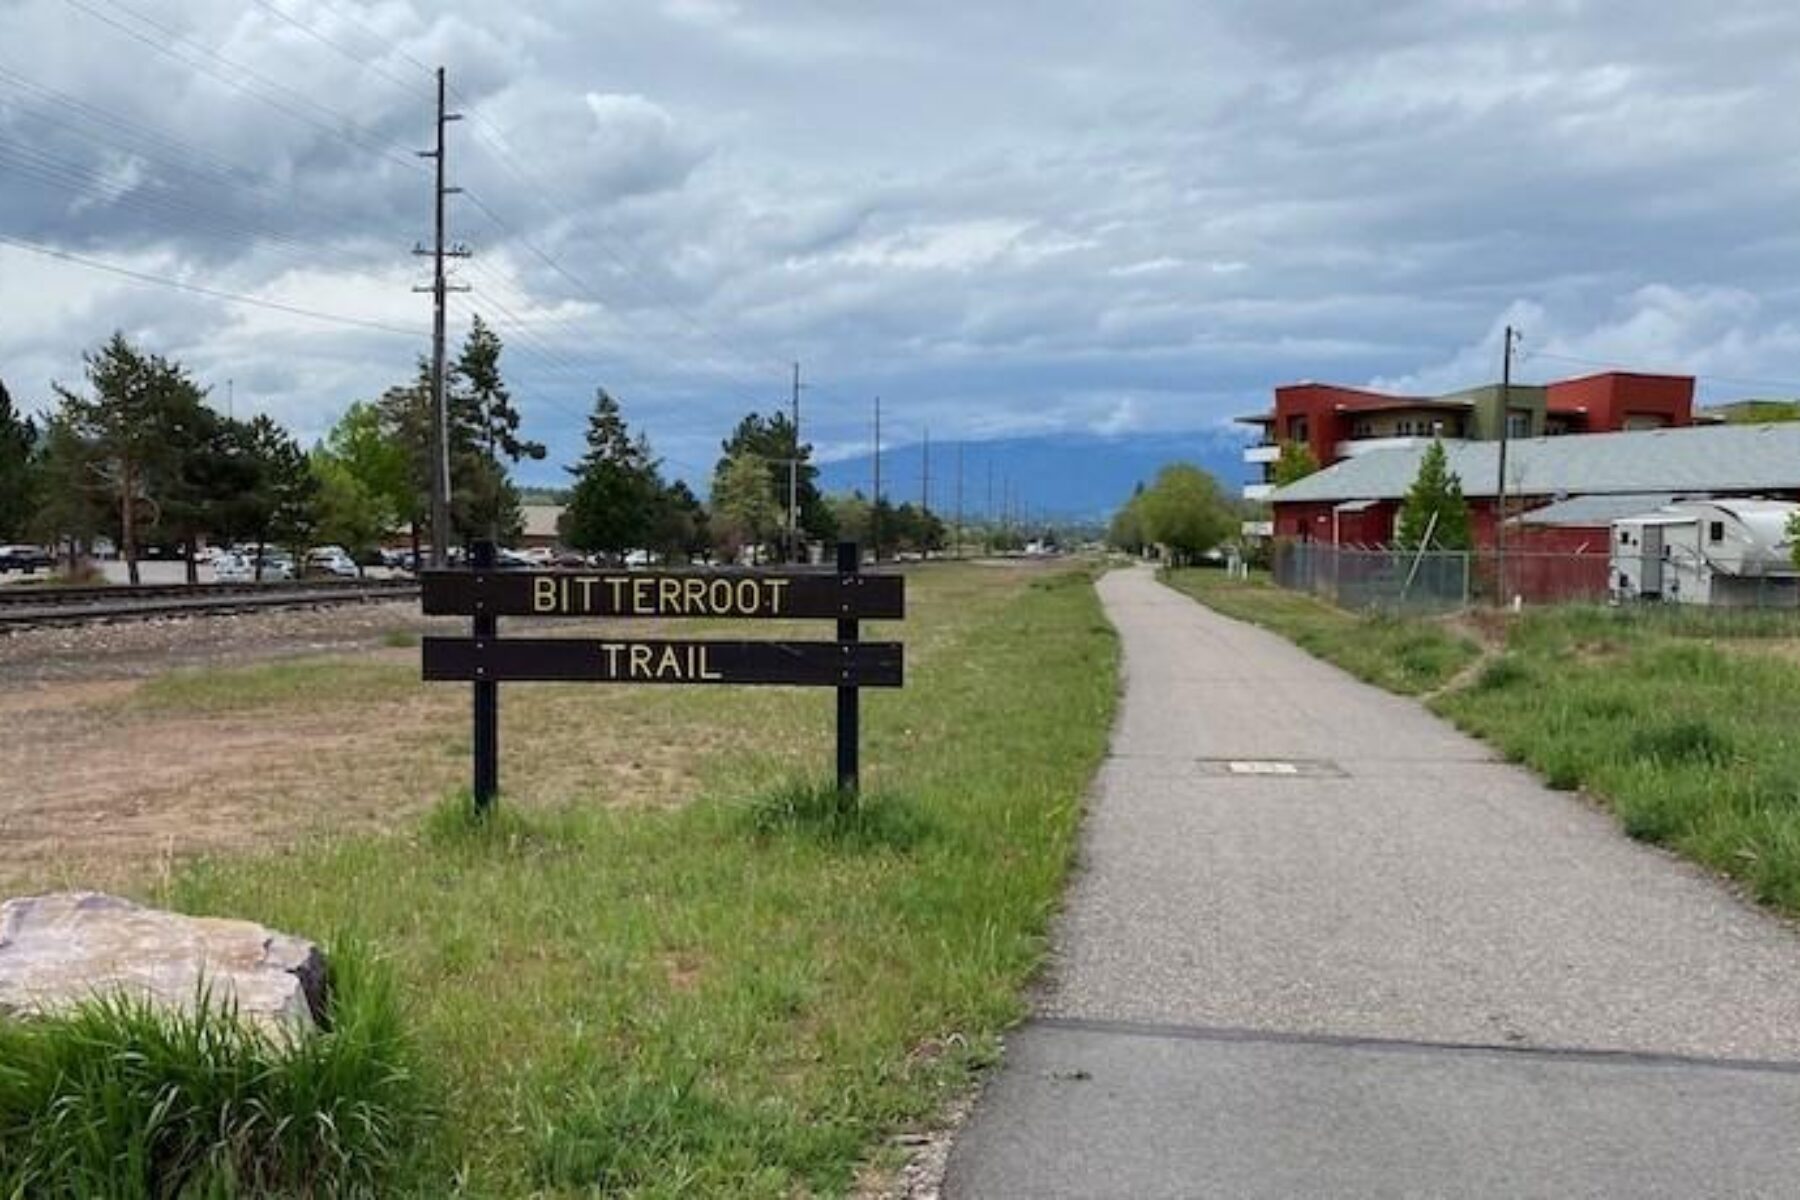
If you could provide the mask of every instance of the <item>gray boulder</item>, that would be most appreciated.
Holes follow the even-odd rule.
[[[316,1029],[325,1012],[325,960],[316,944],[247,921],[189,916],[145,907],[119,897],[91,892],[67,892],[11,899],[0,905],[0,1018],[55,1013],[98,996],[128,995],[173,1010],[192,1012],[204,989],[212,1006],[235,1005],[242,1020],[266,1031],[293,1034]]]

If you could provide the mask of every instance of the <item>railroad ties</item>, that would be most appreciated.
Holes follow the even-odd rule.
[[[401,580],[336,581],[332,580],[234,584],[120,585],[98,587],[10,586],[0,590],[0,633],[47,626],[65,626],[185,616],[201,617],[265,609],[296,608],[417,598],[417,581]]]

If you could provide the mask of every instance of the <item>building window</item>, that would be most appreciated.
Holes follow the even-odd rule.
[[[1512,438],[1524,438],[1530,436],[1530,414],[1513,411],[1509,411],[1507,419],[1507,437]]]
[[[1712,543],[1718,543],[1724,541],[1724,526],[1722,521],[1713,521],[1709,523],[1709,541]]]
[[[1289,439],[1298,442],[1309,442],[1308,422],[1306,416],[1296,416],[1289,419]]]

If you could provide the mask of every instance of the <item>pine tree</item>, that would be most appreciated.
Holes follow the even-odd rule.
[[[1447,453],[1441,441],[1434,440],[1422,457],[1418,473],[1401,508],[1396,533],[1396,543],[1404,549],[1467,550],[1472,545],[1469,508],[1462,492],[1460,478],[1448,469]],[[1425,544],[1429,529],[1429,545]]]
[[[35,422],[19,417],[4,383],[0,381],[0,542],[20,540],[25,537],[33,516],[32,459],[39,437]]]
[[[619,556],[633,549],[643,548],[653,541],[663,490],[647,438],[633,438],[617,402],[604,388],[598,388],[585,436],[586,450],[579,462],[566,469],[575,479],[560,534],[570,546],[585,551]]]
[[[260,414],[244,428],[245,450],[255,464],[255,489],[243,498],[239,519],[258,546],[257,577],[261,576],[263,551],[268,545],[283,546],[297,552],[309,541],[316,522],[316,485],[306,455],[295,438],[267,415]]]
[[[71,576],[75,575],[82,555],[106,528],[111,487],[99,474],[96,448],[84,438],[67,413],[59,412],[48,417],[32,466],[32,490],[38,501],[29,527],[32,537],[61,549],[66,555],[66,565]]]
[[[121,529],[120,547],[131,583],[138,583],[138,533],[147,523],[156,523],[162,501],[177,486],[183,451],[193,441],[186,430],[193,425],[204,393],[182,367],[158,355],[143,353],[117,332],[102,348],[83,355],[91,395],[84,395],[53,383],[65,413],[83,439],[91,443],[96,451],[96,467],[112,485]]]
[[[519,462],[524,459],[542,460],[547,452],[543,444],[520,438],[521,417],[502,378],[498,361],[504,347],[499,337],[476,314],[454,370],[455,391],[453,405],[466,438],[495,461]]]
[[[546,457],[544,445],[519,437],[521,418],[500,373],[501,339],[476,315],[451,375],[448,406],[453,523],[464,537],[492,537],[509,541],[523,526],[519,496],[507,473],[507,464]]]

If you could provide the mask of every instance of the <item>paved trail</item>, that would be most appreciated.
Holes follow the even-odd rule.
[[[1623,838],[1610,818],[1542,785],[1410,702],[1357,682],[1272,635],[1216,615],[1135,570],[1108,574],[1099,589],[1124,641],[1127,689],[1110,757],[1098,780],[1079,874],[1059,933],[1057,965],[1035,1019],[1009,1039],[1007,1060],[953,1151],[946,1188],[949,1197],[1800,1196],[1800,934],[1747,906],[1694,868]],[[1231,761],[1291,763],[1296,774],[1233,774]]]

